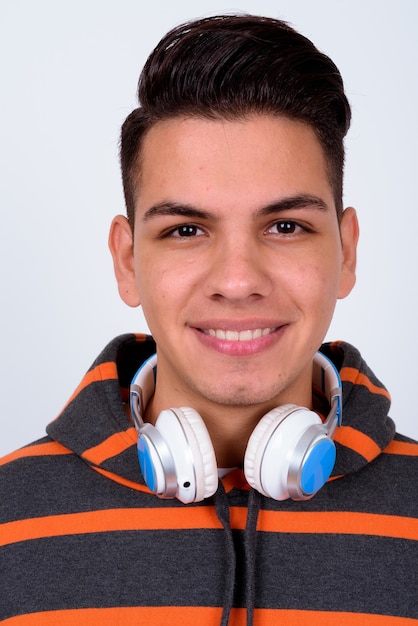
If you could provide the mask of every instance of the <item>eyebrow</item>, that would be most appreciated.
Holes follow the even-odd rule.
[[[145,212],[141,219],[142,222],[147,222],[154,217],[167,216],[181,216],[198,219],[205,219],[207,220],[213,218],[212,214],[191,205],[180,203],[165,201],[152,206]]]
[[[203,220],[216,219],[216,215],[212,213],[188,204],[168,201],[164,201],[154,205],[147,209],[141,219],[142,222],[147,222],[153,218],[163,216],[178,216]],[[256,211],[254,217],[263,217],[289,210],[310,208],[327,212],[329,208],[325,201],[318,197],[304,194],[284,198],[273,202],[263,207]]]
[[[261,217],[266,216],[283,211],[289,210],[310,208],[323,211],[328,211],[329,207],[323,199],[311,195],[303,194],[284,198],[263,207],[257,212],[257,216]]]

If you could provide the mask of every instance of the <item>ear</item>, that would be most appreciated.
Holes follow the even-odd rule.
[[[356,275],[357,247],[359,235],[359,227],[356,212],[354,208],[350,207],[344,210],[341,221],[340,228],[342,247],[342,262],[338,298],[342,299],[349,295],[355,284],[356,280]]]
[[[133,234],[128,220],[123,215],[118,215],[113,220],[110,228],[109,239],[109,246],[113,260],[115,274],[117,281],[119,294],[122,299],[128,306],[135,307],[139,306],[140,302],[139,296],[136,284],[134,256],[133,251]]]

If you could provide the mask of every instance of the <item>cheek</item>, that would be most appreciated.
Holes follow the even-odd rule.
[[[307,255],[296,261],[290,262],[283,269],[280,276],[286,281],[288,288],[306,299],[315,298],[318,291],[323,290],[329,279],[329,273],[323,263],[318,261],[312,256]]]
[[[325,256],[320,258],[307,258],[304,262],[300,263],[293,273],[293,280],[289,281],[290,288],[298,299],[301,307],[307,308],[309,314],[321,313],[326,316],[333,313],[338,294],[340,279],[340,275],[337,255]]]
[[[146,310],[150,308],[157,308],[168,299],[170,294],[169,285],[172,284],[170,272],[154,263],[143,263],[139,265],[137,273],[137,287],[143,309]]]
[[[185,302],[189,301],[196,290],[198,282],[196,275],[196,263],[193,267],[188,263],[177,263],[170,260],[156,258],[155,255],[144,255],[137,264],[137,288],[145,316],[150,327],[158,323],[159,319],[163,322],[176,311],[184,307]],[[153,261],[147,260],[153,258]]]

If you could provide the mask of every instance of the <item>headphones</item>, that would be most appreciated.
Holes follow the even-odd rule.
[[[342,407],[342,394],[340,377],[333,363],[319,351],[313,358],[313,383],[327,396],[331,409],[324,423],[314,411],[289,404],[272,409],[260,420],[249,438],[244,459],[244,472],[249,485],[264,495],[277,500],[287,499],[304,500],[311,498],[327,481],[335,464],[336,451],[332,436],[337,426],[341,425]],[[194,409],[187,407],[165,409],[160,413],[154,426],[143,421],[144,408],[154,393],[157,361],[157,355],[152,355],[139,369],[131,382],[130,397],[132,414],[138,434],[138,458],[145,482],[150,490],[161,498],[177,498],[184,503],[198,502],[215,494],[218,484],[218,470],[215,454],[209,434],[202,418]]]

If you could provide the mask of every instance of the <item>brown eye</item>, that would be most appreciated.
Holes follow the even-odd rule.
[[[281,222],[277,222],[271,227],[272,232],[275,232],[279,234],[290,235],[296,233],[298,230],[298,226],[295,222],[289,221],[279,221]]]
[[[291,238],[300,235],[305,232],[311,232],[308,228],[295,221],[291,220],[280,220],[282,221],[275,222],[270,226],[268,228],[266,232],[267,234],[275,236],[279,236],[283,238]]]
[[[197,229],[195,226],[185,225],[178,228],[178,232],[180,236],[185,237],[193,236],[197,234]]]
[[[202,230],[194,225],[188,224],[184,224],[177,227],[171,231],[171,235],[175,237],[182,238],[194,237],[198,235],[202,234]]]
[[[293,234],[296,230],[296,224],[293,222],[281,221],[283,222],[278,222],[276,225],[277,231],[283,234]]]

